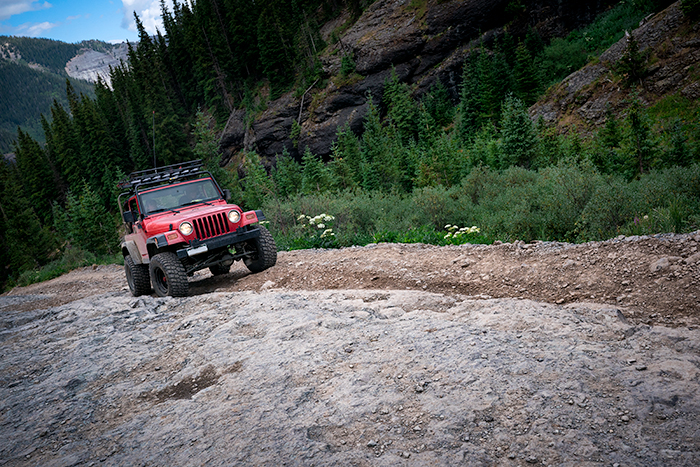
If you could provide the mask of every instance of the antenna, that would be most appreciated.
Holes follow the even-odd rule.
[[[155,168],[157,173],[156,151],[155,142],[155,110],[153,110],[153,120],[152,118],[153,124],[152,122],[153,130],[153,150],[154,166],[154,170]]]

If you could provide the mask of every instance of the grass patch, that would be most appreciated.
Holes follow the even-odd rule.
[[[43,282],[58,277],[75,269],[87,266],[96,265],[119,264],[123,265],[123,258],[121,253],[113,255],[97,256],[90,252],[76,248],[67,248],[61,258],[51,262],[40,268],[32,270],[25,271],[19,276],[15,284],[9,284],[9,288],[16,286],[26,286],[35,283]]]
[[[648,114],[653,120],[660,121],[669,121],[679,119],[686,121],[695,121],[700,105],[696,100],[687,99],[678,93],[675,93],[664,97],[651,106],[647,110]]]

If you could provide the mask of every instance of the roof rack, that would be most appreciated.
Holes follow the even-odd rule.
[[[169,182],[187,177],[202,172],[203,162],[199,160],[188,161],[188,162],[139,171],[131,173],[128,179],[121,180],[117,186],[120,189],[133,189],[140,185],[151,184],[155,184],[163,182]]]

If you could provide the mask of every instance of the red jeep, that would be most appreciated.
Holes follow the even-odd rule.
[[[128,285],[134,296],[151,293],[151,283],[158,296],[188,296],[188,279],[194,272],[208,267],[213,275],[227,274],[234,260],[242,259],[249,270],[254,273],[262,271],[275,265],[277,257],[276,245],[268,230],[257,223],[265,219],[261,210],[242,212],[240,207],[226,202],[230,195],[227,190],[222,190],[209,172],[203,170],[201,160],[136,172],[117,186],[126,191],[119,196],[118,201],[126,230],[121,246]]]

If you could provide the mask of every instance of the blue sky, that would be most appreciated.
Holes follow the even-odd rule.
[[[133,11],[137,12],[149,33],[155,33],[157,27],[163,31],[160,15],[160,0],[0,0],[0,35],[10,35],[49,38],[71,43],[92,39],[97,39],[108,42],[136,41],[138,37],[133,20]],[[170,7],[171,1],[166,2]]]

